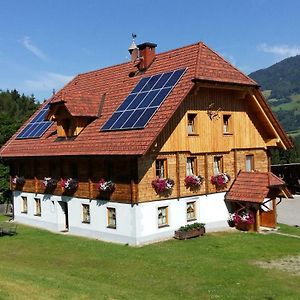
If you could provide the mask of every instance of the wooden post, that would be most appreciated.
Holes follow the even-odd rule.
[[[274,218],[274,228],[278,227],[277,226],[277,212],[276,199],[272,199],[273,212]]]
[[[205,153],[205,165],[204,163],[205,167],[205,193],[208,194],[209,192],[209,181],[208,166],[208,155],[209,154]]]
[[[180,182],[180,159],[179,152],[176,152],[176,178],[177,194],[178,199],[181,195]]]
[[[235,177],[237,177],[238,170],[237,165],[237,149],[234,149],[234,169]]]
[[[256,221],[256,231],[259,232],[260,230],[260,208],[258,208],[256,212],[256,219],[255,217]]]

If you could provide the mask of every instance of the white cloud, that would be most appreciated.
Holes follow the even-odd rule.
[[[53,89],[58,90],[73,78],[73,76],[70,76],[56,73],[49,72],[42,74],[40,77],[35,80],[26,80],[24,81],[24,85],[31,93],[35,94],[36,92],[43,91],[50,91],[50,93]]]
[[[284,58],[297,55],[300,54],[300,46],[279,45],[277,45],[271,46],[265,43],[263,43],[259,45],[258,44],[257,49],[266,53],[271,53],[281,57],[282,58]]]
[[[47,58],[47,57],[38,47],[33,44],[32,45],[31,38],[28,36],[24,36],[24,39],[23,37],[22,42],[23,46],[37,57],[43,60],[46,60]]]

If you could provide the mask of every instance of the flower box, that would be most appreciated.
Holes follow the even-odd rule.
[[[152,181],[152,186],[158,195],[159,194],[166,194],[164,195],[170,194],[174,185],[174,180],[173,180],[169,178],[158,178]]]
[[[44,177],[44,180],[42,181],[43,187],[44,185],[45,190],[54,190],[57,186],[58,181],[56,179],[49,177]]]
[[[175,231],[175,233],[174,237],[177,239],[183,240],[195,237],[203,236],[205,233],[205,228],[204,224],[200,223],[194,223],[194,224],[183,226],[178,229],[180,230]]]
[[[229,223],[234,223],[236,229],[243,231],[254,231],[255,229],[255,219],[254,215],[251,211],[245,210],[244,210],[230,214],[230,216],[228,222]]]
[[[226,187],[227,184],[231,179],[230,175],[226,173],[219,173],[219,174],[212,176],[211,177],[211,183],[213,184],[218,188],[222,188]]]
[[[61,182],[61,186],[64,190],[66,192],[73,193],[77,190],[78,186],[78,181],[77,179],[69,178],[67,179],[63,179]]]
[[[22,176],[20,177],[16,176],[12,179],[12,184],[16,187],[18,188],[22,188],[24,186],[25,182],[25,178]]]
[[[200,187],[204,180],[204,177],[195,175],[188,175],[190,176],[186,176],[185,181],[185,185],[187,188],[194,189],[198,189]]]
[[[115,188],[115,183],[114,183],[111,181],[106,181],[106,180],[102,178],[102,180],[101,178],[97,184],[97,189],[101,192],[106,192],[110,193],[114,192]]]

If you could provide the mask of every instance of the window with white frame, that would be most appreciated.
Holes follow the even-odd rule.
[[[231,115],[223,115],[223,134],[226,134],[227,132],[227,134],[231,132]]]
[[[191,221],[196,219],[196,202],[194,201],[192,202],[188,202],[186,208],[187,221]]]
[[[188,135],[192,135],[197,133],[196,126],[196,120],[197,114],[193,113],[188,113],[187,116],[187,129]]]
[[[156,171],[156,176],[160,178],[166,178],[167,176],[167,163],[166,159],[157,159],[155,163]]]
[[[214,171],[214,175],[216,175],[222,173],[223,173],[223,157],[221,156],[215,156],[214,159],[213,165]]]
[[[116,226],[116,209],[114,208],[109,207],[108,206],[107,211],[108,227],[110,228],[114,228],[115,230]]]
[[[196,175],[197,171],[196,170],[196,158],[194,157],[189,157],[187,158],[186,167],[186,174],[187,176]]]
[[[33,199],[35,200],[35,216],[41,216],[41,200],[42,199],[38,198]]]
[[[251,172],[249,171],[254,171],[254,155],[246,155],[246,171]]]
[[[166,206],[162,207],[159,207],[158,210],[158,227],[160,227],[167,226],[168,224],[168,207]]]
[[[28,212],[27,197],[23,196],[21,198],[22,203],[21,201],[21,204],[22,208],[21,212],[23,213],[27,213]]]
[[[82,204],[82,222],[85,223],[90,223],[90,205],[88,204]]]

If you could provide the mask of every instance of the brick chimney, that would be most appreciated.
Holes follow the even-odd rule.
[[[147,42],[140,44],[136,47],[139,49],[139,62],[137,66],[139,70],[144,70],[148,68],[151,65],[155,58],[155,48],[157,45],[158,44]]]

